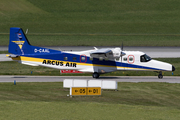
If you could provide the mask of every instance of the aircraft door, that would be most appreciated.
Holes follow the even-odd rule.
[[[86,63],[87,61],[87,56],[85,55],[80,55],[80,62],[82,63]]]
[[[123,68],[123,70],[127,70],[128,64],[127,60],[127,56],[123,56],[122,59],[121,64],[123,65],[121,65]]]
[[[123,63],[124,70],[129,70],[133,68],[133,64],[135,61],[135,56],[133,55],[127,55],[129,56],[124,56],[122,60],[122,65]]]

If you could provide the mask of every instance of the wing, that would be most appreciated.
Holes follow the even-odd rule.
[[[101,48],[103,49],[99,49],[91,52],[90,55],[91,57],[98,58],[102,57],[103,58],[113,58],[113,51],[109,48]]]

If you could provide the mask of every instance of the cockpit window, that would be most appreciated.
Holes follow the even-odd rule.
[[[141,56],[140,57],[140,61],[143,62],[147,62],[151,60],[151,56],[150,58],[149,56],[145,54]]]

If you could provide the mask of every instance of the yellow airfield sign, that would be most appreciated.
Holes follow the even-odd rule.
[[[87,87],[87,95],[101,95],[101,87]]]
[[[78,96],[85,95],[83,96],[90,95],[101,95],[101,87],[72,87],[70,90],[70,95],[80,95]]]
[[[71,92],[73,93],[70,95],[86,95],[86,87],[72,87]]]

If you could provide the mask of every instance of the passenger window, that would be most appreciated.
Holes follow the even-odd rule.
[[[127,61],[127,57],[126,57],[122,59],[125,61]]]
[[[99,60],[102,61],[103,61],[103,57],[100,57]]]
[[[68,60],[68,57],[64,57],[64,60]]]
[[[86,55],[80,55],[80,62],[82,63],[86,63],[87,61],[87,59]]]
[[[77,60],[76,57],[73,57],[73,61],[76,61]]]
[[[88,59],[92,61],[93,59],[93,57],[91,57]]]
[[[131,57],[130,56],[129,61],[133,61],[133,57]]]
[[[85,61],[85,57],[84,56],[80,58],[82,59],[80,60]]]

